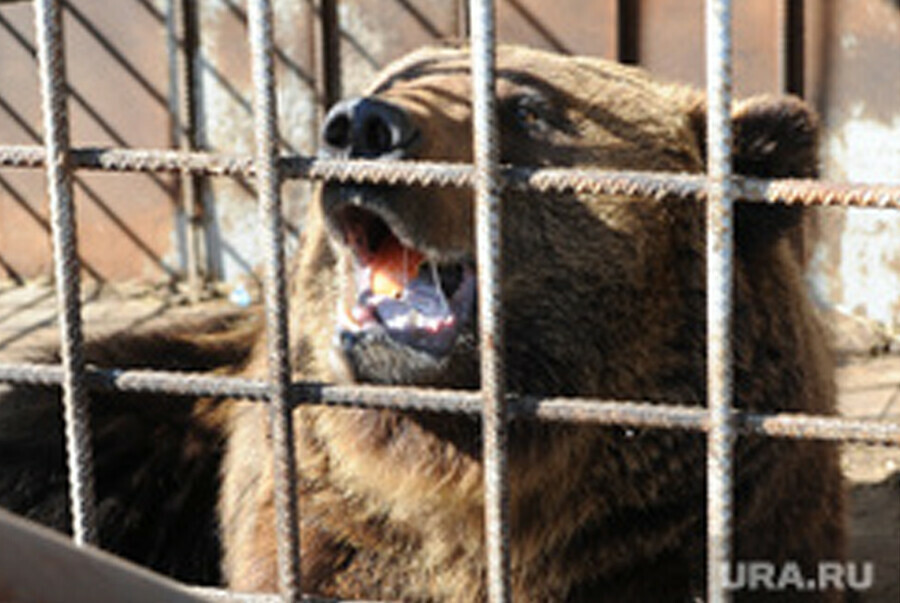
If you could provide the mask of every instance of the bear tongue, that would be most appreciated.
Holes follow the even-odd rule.
[[[457,319],[441,285],[437,267],[427,261],[424,254],[403,245],[394,235],[388,235],[378,244],[377,249],[365,255],[356,254],[361,261],[357,275],[358,297],[355,304],[350,305],[346,317],[354,330],[380,323],[394,340],[439,354],[445,353],[452,345],[456,335]],[[430,270],[422,270],[427,262]]]
[[[399,298],[409,282],[415,279],[424,260],[424,254],[405,246],[395,236],[387,236],[375,253],[368,258],[368,265],[370,276],[369,288],[376,295],[395,298]]]

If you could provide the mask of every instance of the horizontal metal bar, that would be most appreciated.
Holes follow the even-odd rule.
[[[188,590],[191,594],[214,603],[283,603],[283,599],[280,595],[272,593],[252,593],[234,592],[222,589],[207,587],[189,587]]]
[[[200,152],[164,150],[97,148],[72,148],[71,153],[71,167],[80,169],[127,172],[166,172],[179,173],[183,171],[193,172],[202,175],[253,175],[253,156],[232,156]],[[45,168],[46,158],[43,148],[31,145],[0,146],[0,167],[27,168]]]
[[[703,406],[664,404],[636,401],[615,401],[596,399],[508,395],[509,416],[511,420],[540,420],[574,423],[588,423],[635,428],[676,429],[704,432],[708,430],[708,412]],[[449,412],[476,415],[481,412],[481,394],[475,391],[426,389],[374,385],[340,386],[309,382],[294,382],[291,386],[290,397],[294,405],[317,404],[346,407],[384,408],[411,411]],[[796,439],[812,439],[900,446],[900,422],[878,419],[854,419],[839,417],[785,413],[765,414],[737,410],[733,412],[737,429],[740,434]],[[140,392],[193,397],[231,397],[261,401],[267,400],[268,390],[265,381],[233,377],[214,377],[201,374],[154,371],[104,369],[88,367],[86,377],[87,388],[102,391]],[[62,369],[56,365],[39,365],[24,363],[0,363],[0,382],[56,388],[62,383]]]
[[[106,369],[88,367],[86,373],[86,384],[89,389],[100,391],[144,392],[188,396],[213,397],[237,397],[258,400],[265,400],[268,389],[265,382],[234,377],[218,377],[201,374],[176,372]],[[60,366],[28,363],[0,363],[0,382],[17,383],[23,385],[58,387],[62,384],[63,373]]]
[[[251,593],[235,592],[222,589],[207,587],[188,587],[187,589],[191,594],[213,603],[283,603],[283,599],[280,595],[272,593]],[[384,601],[376,602],[315,597],[305,595],[302,599],[304,603],[389,603]]]
[[[595,169],[545,168],[506,166],[500,169],[506,188],[525,190],[590,193],[661,200],[668,198],[705,200],[707,176],[656,172],[618,171]],[[359,160],[327,160],[304,156],[282,156],[278,163],[283,178],[320,180],[374,184],[450,187],[473,187],[474,171],[470,164],[417,161]],[[819,206],[848,206],[883,209],[900,209],[900,185],[886,184],[841,183],[815,180],[769,179],[734,176],[733,184],[741,201]],[[78,148],[71,151],[72,167],[80,169],[128,172],[152,172],[179,173],[185,171],[202,175],[256,177],[251,156],[175,151],[128,149]],[[45,154],[42,146],[0,146],[0,167],[29,168],[45,168]]]
[[[735,182],[740,200],[746,201],[804,205],[809,206],[849,206],[879,209],[900,209],[900,186],[889,184],[838,183],[826,181],[785,179],[775,180],[736,177]]]

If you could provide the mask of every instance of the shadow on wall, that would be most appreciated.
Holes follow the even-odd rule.
[[[116,34],[89,3],[69,3],[64,10],[72,145],[131,147],[158,146],[165,148],[168,144],[168,102],[163,87],[155,82],[152,69],[147,73],[147,60],[128,45],[130,28],[146,28],[158,23],[161,17],[149,3],[137,2],[131,25],[124,27],[126,37]],[[167,258],[173,223],[160,220],[173,212],[177,188],[175,179],[154,174],[134,175],[100,175],[80,173],[73,178],[75,200],[78,211],[81,258],[87,275],[100,282],[129,276],[171,281],[178,276],[177,258]],[[26,2],[0,9],[0,50],[5,58],[0,68],[0,82],[15,84],[0,88],[0,139],[5,144],[41,145],[41,134],[32,6]],[[44,178],[41,171],[32,172],[38,177],[25,177],[11,170],[0,175],[0,209],[5,217],[1,226],[5,272],[20,279],[37,276],[49,266],[49,245],[43,239],[49,236]],[[122,244],[114,255],[108,252],[111,240]],[[134,119],[136,111],[141,111],[141,119]]]

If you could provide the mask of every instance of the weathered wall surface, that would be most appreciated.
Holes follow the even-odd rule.
[[[805,0],[806,96],[822,113],[824,131],[822,160],[825,178],[853,182],[900,182],[900,3],[896,0]],[[179,93],[174,49],[166,20],[180,0],[123,0],[113,3],[73,0],[65,21],[72,100],[73,144],[168,148],[177,144],[171,108]],[[79,173],[76,187],[82,255],[89,272],[103,279],[167,280],[185,268],[186,226],[174,180],[163,177]],[[900,213],[843,209],[818,212],[808,249],[811,287],[823,304],[890,328],[900,327]],[[422,44],[465,39],[465,3],[455,0],[336,0],[335,63],[341,66],[329,74],[330,89],[345,95],[359,92],[367,80],[389,61]],[[252,153],[251,95],[245,8],[243,0],[206,0],[196,3],[200,35],[195,60],[197,141],[202,148],[225,153]],[[326,87],[321,72],[316,5],[312,0],[275,0],[280,124],[284,151],[307,154],[315,149],[316,125]],[[499,0],[500,40],[530,44],[560,51],[617,58],[616,0]],[[229,178],[203,180],[198,197],[206,217],[203,269],[213,277],[237,283],[260,261],[252,183]],[[703,85],[702,0],[637,0],[637,61],[661,77]],[[0,7],[0,144],[38,144],[40,124],[30,5],[13,3]],[[43,177],[39,172],[0,169],[0,275],[31,277],[51,271]],[[739,96],[778,91],[778,0],[735,3],[736,91]],[[284,190],[292,241],[300,231],[309,185],[291,181]]]
[[[71,94],[70,103],[72,145],[86,146],[166,147],[170,145],[170,117],[167,95],[168,78],[164,18],[150,3],[129,2],[105,3],[85,1],[73,3],[65,18],[67,65]],[[178,234],[173,227],[172,179],[160,177],[79,173],[74,185],[82,258],[90,274],[109,280],[132,278],[159,280],[179,271]],[[34,45],[33,13],[29,3],[16,3],[0,7],[0,144],[39,144],[42,130]],[[49,228],[44,176],[38,171],[0,170],[0,276],[13,275],[29,277],[50,272]]]
[[[822,153],[824,176],[839,181],[900,183],[900,2],[885,0],[858,2],[844,0],[832,3],[832,10],[818,15],[820,59],[812,99],[822,110],[824,122]],[[842,312],[883,325],[895,334],[900,333],[900,212],[850,209],[824,211],[810,269],[812,282],[819,297]]]

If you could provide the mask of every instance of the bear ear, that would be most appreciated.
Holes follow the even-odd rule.
[[[815,178],[818,174],[818,120],[814,112],[806,103],[795,97],[771,97],[763,96],[749,99],[738,104],[732,114],[734,143],[734,169],[739,174],[770,178]]]
[[[801,100],[795,97],[759,96],[737,103],[732,113],[733,133],[733,166],[736,174],[765,178],[815,178],[818,174],[818,120],[813,110]],[[803,209],[798,206],[776,205],[753,203],[739,203],[736,208],[736,243],[742,251],[750,252],[772,244],[788,231],[798,226],[803,219]],[[688,110],[690,120],[705,157],[706,127],[705,102],[696,98]]]

